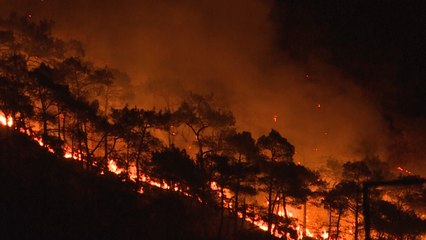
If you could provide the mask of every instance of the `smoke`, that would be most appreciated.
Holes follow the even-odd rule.
[[[256,136],[267,133],[272,128],[277,129],[296,146],[296,160],[310,166],[324,165],[329,157],[347,161],[361,158],[365,155],[379,155],[383,158],[387,158],[386,148],[389,144],[389,132],[382,118],[380,107],[367,92],[352,81],[351,77],[344,74],[328,63],[323,56],[314,52],[306,64],[294,63],[277,45],[277,32],[271,17],[273,2],[257,0],[212,1],[186,0],[181,1],[125,0],[88,1],[84,0],[63,1],[43,0],[39,1],[19,0],[0,0],[2,16],[15,9],[23,13],[31,13],[34,18],[47,18],[56,21],[55,32],[59,37],[77,39],[83,42],[88,58],[100,65],[107,65],[125,72],[132,78],[134,97],[130,103],[143,107],[151,106],[176,108],[180,98],[190,91],[203,94],[214,93],[218,106],[231,109],[236,116],[239,130],[250,130]],[[278,115],[277,122],[272,121],[274,115]]]

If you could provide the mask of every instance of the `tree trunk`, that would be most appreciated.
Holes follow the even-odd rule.
[[[126,155],[125,159],[126,157],[125,161],[126,165],[127,176],[130,177],[130,170],[129,155],[129,145],[130,144],[126,143]]]
[[[104,153],[104,162],[102,167],[105,168],[107,168],[108,164],[108,132],[106,129],[105,134],[105,139],[104,148],[105,152]],[[109,101],[108,96],[109,90],[108,86],[106,86],[105,93],[105,105],[104,109],[105,113],[105,118],[108,122],[108,99]]]
[[[106,168],[108,165],[108,132],[105,132],[104,148],[104,163],[101,165],[103,165],[102,168]]]
[[[47,128],[48,128],[47,123],[47,108],[46,103],[44,99],[43,94],[41,91],[40,86],[38,89],[39,98],[41,106],[41,118],[43,127],[43,131],[42,136],[43,141],[46,141],[48,133]]]
[[[74,158],[74,136],[75,135],[71,134],[71,157]]]
[[[57,105],[57,124],[58,138],[60,142],[61,140],[61,118],[60,120],[61,116],[61,111],[59,105]]]
[[[328,238],[326,239],[330,239],[331,233],[332,218],[332,214],[331,205],[329,207],[329,220],[328,231],[329,235],[328,233]]]
[[[238,187],[235,192],[235,199],[234,216],[234,230],[233,228],[234,235],[234,239],[237,239],[238,231],[238,212],[239,198],[239,194]]]
[[[339,235],[339,230],[341,217],[343,210],[342,208],[339,208],[338,217],[336,225],[336,239],[338,239]]]
[[[354,236],[354,240],[358,240],[358,232],[359,224],[358,220],[359,216],[359,205],[360,199],[359,192],[357,192],[356,199],[355,212],[354,216],[355,214],[355,225]]]
[[[253,204],[253,211],[252,220],[252,224],[254,224],[256,220],[256,216],[255,213],[256,209],[255,211],[255,207]]]
[[[43,103],[42,106],[42,113],[43,129],[43,134],[42,138],[44,142],[45,144],[48,137],[48,133],[47,116],[47,108],[46,110]]]
[[[90,151],[89,147],[88,136],[87,127],[86,123],[83,123],[84,131],[84,140],[86,155],[87,166],[89,170],[92,168],[92,160]]]
[[[139,179],[140,173],[139,164],[140,158],[142,151],[143,143],[146,131],[146,128],[144,128],[142,132],[142,134],[139,143],[138,147],[137,156],[135,161],[136,173],[136,182],[138,186],[139,184]]]
[[[288,217],[286,206],[286,196],[285,198],[284,193],[282,197],[283,204],[283,208],[285,220],[288,222],[289,218]]]
[[[82,146],[82,136],[81,136],[83,131],[82,131],[79,120],[77,123],[78,130],[76,131],[78,131],[77,136],[78,134],[78,152],[79,150],[78,154],[81,161],[83,161],[83,157],[82,155],[83,151]],[[84,165],[84,162],[83,163]]]
[[[271,178],[269,183],[268,190],[268,217],[267,215],[268,223],[268,227],[267,229],[269,234],[271,234],[272,222],[272,208],[273,204],[272,195],[272,191],[273,183]]]
[[[224,218],[224,189],[222,184],[220,188],[221,198],[221,206],[220,221],[218,233],[218,239],[221,239],[223,226]]]
[[[303,214],[303,236],[306,236],[307,228],[307,202],[305,199],[303,206],[304,207]]]
[[[66,115],[64,112],[63,116],[62,129],[62,134],[64,142],[66,141]]]
[[[243,199],[242,214],[241,224],[240,229],[244,229],[244,224],[246,220],[247,214],[247,208],[246,204],[245,199]],[[237,240],[238,238],[238,234],[239,230],[237,233]]]

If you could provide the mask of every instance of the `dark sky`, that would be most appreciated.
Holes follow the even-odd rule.
[[[375,154],[394,163],[416,168],[421,173],[426,172],[425,156],[426,142],[426,83],[425,18],[421,1],[346,1],[256,0],[210,1],[198,0],[164,1],[109,0],[101,1],[77,0],[71,1],[37,0],[0,0],[0,14],[5,17],[12,10],[25,14],[31,13],[34,19],[48,18],[56,21],[55,34],[61,37],[81,40],[86,47],[87,57],[100,65],[112,66],[128,73],[133,82],[137,98],[131,102],[143,106],[165,106],[164,95],[176,100],[186,91],[216,94],[219,105],[231,108],[236,115],[239,129],[248,129],[258,136],[275,127],[297,147],[296,159],[306,164],[321,165],[330,157],[346,161]],[[271,119],[278,114],[277,124]]]
[[[410,117],[424,117],[426,113],[425,96],[426,62],[425,64],[426,49],[425,45],[426,35],[425,27],[426,23],[422,1],[308,1],[277,1],[275,19],[283,35],[280,40],[285,50],[295,58],[305,61],[309,54],[322,48],[327,51],[330,62],[352,76],[357,83],[365,87],[373,90],[387,98],[398,98],[385,103],[388,111],[395,111]],[[287,28],[297,34],[291,34],[289,38],[285,33]],[[294,48],[294,43],[301,43]]]

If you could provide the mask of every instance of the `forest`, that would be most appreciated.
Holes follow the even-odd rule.
[[[153,188],[163,192],[173,192],[198,208],[211,210],[200,210],[199,225],[208,225],[209,214],[215,215],[214,231],[205,231],[204,239],[250,239],[244,232],[252,229],[261,230],[272,239],[423,239],[426,235],[426,191],[424,179],[399,166],[393,166],[374,155],[344,163],[330,160],[325,169],[311,169],[294,161],[296,147],[281,133],[273,129],[256,139],[249,130],[238,131],[235,118],[231,110],[217,107],[214,94],[206,95],[189,92],[176,108],[145,109],[126,103],[127,84],[123,84],[122,74],[119,70],[107,67],[100,67],[86,59],[84,48],[81,43],[57,38],[52,33],[54,22],[47,20],[35,21],[28,17],[13,13],[8,17],[0,19],[0,121],[6,128],[1,130],[11,136],[15,134],[29,136],[51,155],[56,155],[59,161],[76,162],[82,171],[98,177],[114,173],[115,184],[125,186],[142,196],[152,194]],[[25,152],[31,150],[10,146],[13,141],[2,135],[1,144],[17,151]],[[167,209],[177,205],[175,197],[156,206]],[[131,217],[132,224],[137,226],[139,217]],[[1,161],[5,160],[7,154],[3,152]],[[87,181],[97,181],[95,176]],[[138,205],[133,200],[127,204]],[[3,199],[9,195],[3,191]],[[4,146],[1,151],[9,151]]]

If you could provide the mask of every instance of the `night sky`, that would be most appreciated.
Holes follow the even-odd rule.
[[[127,0],[119,1],[55,0],[0,0],[0,16],[5,17],[12,11],[30,15],[34,21],[45,18],[55,20],[54,34],[61,38],[81,40],[85,47],[87,58],[99,65],[107,65],[127,73],[133,85],[128,101],[143,107],[164,107],[168,99],[173,107],[186,92],[214,93],[219,106],[229,108],[236,114],[238,130],[250,130],[257,136],[267,133],[272,128],[276,128],[296,146],[296,160],[308,165],[320,166],[330,158],[346,161],[377,155],[397,165],[412,168],[414,173],[426,175],[426,63],[426,30],[426,17],[420,1],[299,1],[260,1],[255,0],[213,1],[185,0],[181,1]],[[272,121],[275,114],[278,122]]]

